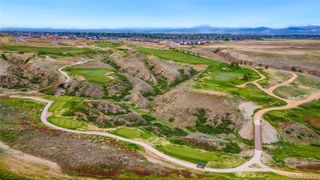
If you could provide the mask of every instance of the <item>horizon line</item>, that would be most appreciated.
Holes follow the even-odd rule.
[[[169,27],[171,26],[163,27],[98,27],[94,28],[86,27],[88,28],[80,27],[0,27],[0,31],[2,29],[53,29],[80,30],[86,29],[91,30],[108,29],[112,30],[113,29],[176,29],[191,28],[202,27],[221,28],[230,28],[228,29],[237,28],[259,28],[263,27],[273,29],[280,29],[292,27],[299,27],[316,26],[320,26],[320,23],[313,23],[315,24],[297,25],[292,25],[279,27],[263,26],[264,25],[258,26],[248,26],[228,27],[219,26],[205,25],[188,26],[178,27]]]

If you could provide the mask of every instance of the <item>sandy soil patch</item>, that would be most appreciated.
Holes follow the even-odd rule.
[[[115,79],[114,74],[115,73],[111,71],[106,73],[105,72],[106,77],[111,80],[114,80]]]
[[[262,134],[262,142],[266,144],[270,144],[271,143],[276,142],[279,140],[279,136],[277,130],[268,122],[264,120],[262,120],[261,132]],[[253,126],[253,122],[251,121],[246,121],[243,125],[239,132],[240,136],[243,138],[247,139],[252,140],[254,135]]]
[[[83,81],[87,79],[85,77],[80,75],[76,75],[75,78],[77,81]]]
[[[44,178],[71,178],[68,176],[63,174],[60,167],[57,163],[23,153],[23,152],[12,149],[8,146],[1,142],[0,143],[0,149],[4,150],[4,155],[2,155],[1,160],[1,164],[2,164],[11,171],[17,174],[26,176],[30,178],[38,177],[40,176]]]
[[[253,139],[253,129],[252,122],[253,124],[252,117],[253,115],[255,110],[259,108],[260,106],[252,102],[241,102],[239,105],[239,109],[242,113],[244,117],[245,120],[242,125],[239,131],[239,133],[242,138],[249,139]]]
[[[259,108],[260,108],[260,106],[252,102],[242,102],[239,104],[239,108],[243,115],[245,119],[252,119],[252,117],[254,113],[255,110]]]
[[[277,130],[267,121],[263,120],[262,123],[261,129],[262,137],[262,142],[267,144],[272,143],[279,141],[279,136]]]

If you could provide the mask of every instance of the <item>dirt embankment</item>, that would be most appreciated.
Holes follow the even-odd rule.
[[[200,107],[208,110],[207,118],[208,116],[208,121],[214,125],[220,124],[222,120],[226,115],[226,112],[230,114],[229,118],[236,126],[240,124],[243,118],[242,114],[238,111],[237,106],[238,108],[237,102],[231,99],[226,97],[212,96],[201,94],[194,92],[190,92],[186,86],[181,86],[163,95],[158,97],[155,101],[154,106],[156,110],[156,114],[167,119],[173,118],[175,126],[179,127],[183,127],[194,126],[196,122],[196,118],[194,115]]]
[[[58,66],[52,61],[43,61],[43,57],[36,56],[35,54],[27,53],[22,54],[14,53],[2,53],[1,55],[2,57],[1,62],[5,65],[1,67],[0,82],[0,87],[11,88],[30,88],[35,89],[48,86],[58,82],[62,80],[60,75],[57,72]]]

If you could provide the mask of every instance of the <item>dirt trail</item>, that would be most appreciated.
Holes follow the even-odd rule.
[[[253,68],[249,67],[251,69],[258,73],[260,76],[260,78],[251,82],[247,82],[241,85],[237,86],[238,87],[244,87],[249,83],[255,84],[259,89],[263,91],[269,95],[281,100],[285,101],[287,104],[283,106],[265,108],[260,110],[255,113],[253,118],[254,128],[254,139],[255,157],[257,151],[261,151],[261,153],[263,149],[263,145],[261,131],[261,124],[263,116],[266,113],[273,110],[282,110],[291,109],[297,107],[302,104],[310,102],[316,99],[320,98],[320,92],[315,93],[304,99],[300,100],[290,100],[279,97],[272,92],[279,87],[284,86],[286,86],[293,82],[297,79],[297,75],[295,73],[291,72],[290,72],[292,76],[291,77],[290,79],[286,81],[271,87],[267,89],[264,89],[258,82],[261,80],[265,79],[266,77],[257,70]],[[283,171],[272,169],[270,171],[280,174],[292,177],[309,178],[320,178],[320,175],[308,173],[299,173]],[[261,158],[261,154],[257,160],[257,164],[262,165]]]

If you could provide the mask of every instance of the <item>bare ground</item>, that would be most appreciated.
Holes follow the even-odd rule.
[[[242,115],[237,108],[238,106],[238,102],[230,98],[212,95],[208,95],[189,91],[187,84],[185,84],[163,95],[156,98],[154,106],[155,108],[155,112],[157,115],[167,119],[174,118],[174,126],[181,127],[194,126],[196,122],[196,119],[193,115],[197,109],[202,108],[207,109],[211,112],[208,115],[208,120],[217,121],[219,124],[222,116],[223,118],[228,111],[231,114],[230,119],[234,124],[239,125],[242,121],[243,118]]]

